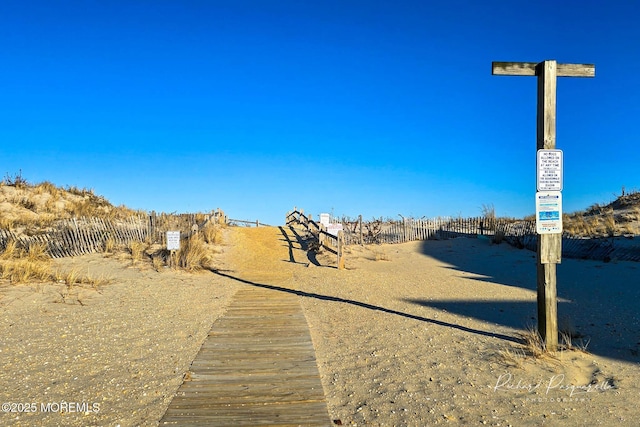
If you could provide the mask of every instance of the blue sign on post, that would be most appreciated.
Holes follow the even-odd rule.
[[[562,233],[562,193],[559,191],[550,191],[546,192],[536,192],[536,228],[538,234],[551,234]]]

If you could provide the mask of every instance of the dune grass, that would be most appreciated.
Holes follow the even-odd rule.
[[[31,244],[28,249],[21,248],[15,240],[9,240],[4,249],[0,254],[0,279],[7,280],[12,284],[41,283],[46,282],[63,283],[68,286],[72,286],[76,284],[87,284],[95,288],[110,282],[110,280],[104,276],[94,276],[88,271],[86,275],[81,274],[79,270],[75,269],[64,271],[54,268],[51,257],[48,255],[46,245],[39,243]]]
[[[30,184],[20,174],[13,177],[8,175],[0,184],[0,202],[8,202],[11,209],[0,216],[0,228],[13,231],[20,229],[28,234],[32,232],[50,227],[59,219],[89,217],[107,219],[118,219],[127,218],[142,213],[123,206],[114,206],[105,198],[95,194],[92,189],[81,189],[77,187],[58,187],[47,181],[36,184]]]
[[[208,268],[210,267],[211,257],[210,251],[206,244],[205,239],[198,234],[194,234],[194,235],[182,241],[180,249],[177,254],[178,266],[188,271],[196,271]]]

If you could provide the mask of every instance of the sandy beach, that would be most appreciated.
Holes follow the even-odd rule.
[[[2,285],[0,289],[1,337],[0,399],[23,412],[0,413],[1,425],[99,426],[156,426],[161,418],[211,327],[241,287],[258,285],[297,295],[309,324],[330,415],[335,424],[404,426],[449,425],[535,426],[636,425],[640,412],[636,404],[640,395],[640,317],[638,313],[640,269],[637,263],[566,260],[558,267],[559,327],[572,335],[572,349],[541,358],[531,356],[518,337],[536,322],[535,253],[472,238],[347,248],[346,270],[336,270],[334,256],[326,252],[315,256],[302,250],[295,233],[287,228],[234,228],[227,228],[214,270],[194,274],[172,270],[155,271],[150,264],[96,254],[54,261],[64,267],[74,265],[93,274],[106,274],[111,282],[98,287],[79,285],[70,290],[59,284]]]

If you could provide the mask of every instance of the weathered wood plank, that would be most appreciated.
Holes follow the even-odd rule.
[[[249,289],[238,293],[225,315],[214,324],[183,382],[159,425],[255,426],[260,425],[284,426],[295,425],[331,425],[308,326],[297,297],[265,289]]]
[[[539,63],[529,62],[492,62],[492,75],[528,76],[536,76],[536,68]],[[557,66],[557,77],[595,77],[595,64],[559,64]]]

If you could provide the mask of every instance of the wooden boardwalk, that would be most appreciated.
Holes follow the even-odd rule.
[[[256,426],[327,426],[331,425],[308,326],[297,297],[277,291],[257,288],[248,288],[238,292],[224,316],[215,322],[183,383],[161,421],[159,425]]]

